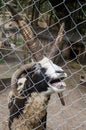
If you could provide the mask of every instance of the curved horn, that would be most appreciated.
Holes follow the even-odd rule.
[[[52,45],[52,49],[49,54],[49,57],[52,58],[53,58],[52,60],[53,60],[55,59],[53,57],[55,56],[57,50],[59,49],[60,49],[61,51],[62,47],[62,43],[64,32],[64,28],[65,24],[63,23],[62,23],[59,30],[57,37],[54,44]],[[57,48],[58,48],[58,49],[57,49]]]
[[[58,46],[58,49],[62,50],[62,41],[64,33],[64,28],[65,24],[63,22],[60,27],[60,29],[58,33],[58,35],[55,42],[52,47],[52,49],[49,55],[50,59],[51,57],[54,62],[54,58],[53,57],[55,56],[57,49]],[[63,98],[63,94],[62,93],[58,93],[58,95],[63,106],[64,104],[65,106],[65,102]],[[57,46],[57,47],[56,48],[56,46]]]
[[[38,61],[42,59],[43,57],[42,52],[43,54],[43,49],[41,44],[39,43],[41,42],[37,42],[37,44],[34,39],[34,35],[29,25],[29,24],[26,23],[22,18],[16,11],[14,8],[7,4],[8,7],[10,11],[11,12],[14,19],[20,29],[21,34],[23,37],[25,41],[25,42],[27,45],[29,49],[33,55],[33,59],[36,61]]]
[[[27,97],[23,97],[18,94],[17,89],[17,81],[23,73],[29,71],[27,72],[31,71],[31,70],[34,65],[34,63],[30,63],[32,64],[27,64],[23,65],[18,69],[15,71],[11,79],[11,86],[13,90],[14,96],[20,99],[23,99]]]

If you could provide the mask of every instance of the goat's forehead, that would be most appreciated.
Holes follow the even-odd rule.
[[[26,78],[24,77],[19,79],[18,78],[18,83],[24,83],[26,80]]]
[[[44,57],[39,63],[42,65],[40,66],[48,69],[51,68],[55,70],[63,71],[63,69],[59,66],[55,64],[49,59],[46,57]]]

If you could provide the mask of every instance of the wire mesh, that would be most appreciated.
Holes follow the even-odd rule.
[[[52,45],[55,41],[59,30],[59,26],[60,26],[62,22],[65,22],[65,27],[62,47],[61,51],[56,44],[56,48],[60,51],[55,55],[55,63],[60,65],[64,69],[68,76],[65,81],[67,85],[66,89],[63,94],[64,99],[66,104],[63,107],[57,94],[52,94],[48,105],[47,112],[48,112],[47,117],[47,129],[56,130],[86,130],[86,28],[86,0],[78,0],[74,1],[68,0],[57,1],[47,0],[48,1],[42,0],[29,0],[25,1],[19,0],[1,0],[0,3],[0,30],[1,28],[0,35],[0,90],[0,130],[8,130],[8,122],[9,114],[8,105],[8,101],[7,97],[11,89],[10,86],[10,79],[15,71],[22,65],[27,63],[29,64],[32,60],[33,55],[37,53],[37,52],[32,53],[30,49],[28,48],[24,39],[21,35],[20,31],[21,29],[17,26],[6,5],[8,3],[15,7],[19,15],[21,15],[27,23],[27,27],[29,25],[34,34],[34,38],[36,42],[40,44],[46,55],[48,54],[48,47]],[[26,120],[21,113],[22,121],[18,124],[11,130],[17,130],[17,126],[21,127],[21,126]],[[28,130],[31,130],[30,126],[28,126]],[[35,128],[34,130],[39,130],[39,128]],[[34,113],[36,117],[36,110]],[[60,59],[57,58],[60,56]],[[83,82],[79,81],[83,80]],[[52,57],[49,58],[52,59]],[[18,109],[19,112],[19,108]]]

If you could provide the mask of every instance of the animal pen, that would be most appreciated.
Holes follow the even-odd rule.
[[[50,98],[48,105],[46,106],[47,112],[47,130],[86,130],[86,0],[28,0],[25,1],[21,0],[1,0],[0,3],[0,130],[9,130],[8,125],[9,114],[8,103],[8,95],[12,88],[11,83],[11,78],[14,73],[22,66],[28,64],[40,61],[42,53],[55,63],[55,64],[60,66],[67,74],[67,76],[64,80],[66,84],[66,90],[62,93],[62,97],[59,98],[58,93],[53,93]],[[12,13],[9,8],[9,5],[15,9],[17,13]],[[60,102],[60,98],[64,98],[65,106]],[[20,130],[17,126],[11,130]],[[28,129],[22,129],[25,130],[31,130],[28,126]],[[34,130],[39,130],[38,128],[34,128]],[[23,116],[23,118],[23,123],[25,120]],[[17,125],[20,127],[21,123]],[[36,111],[33,112],[36,113]],[[18,110],[19,112],[19,107]],[[14,113],[15,114],[18,112]]]

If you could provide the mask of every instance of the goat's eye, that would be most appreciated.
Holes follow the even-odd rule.
[[[18,83],[18,86],[21,86],[22,84],[23,83]]]

